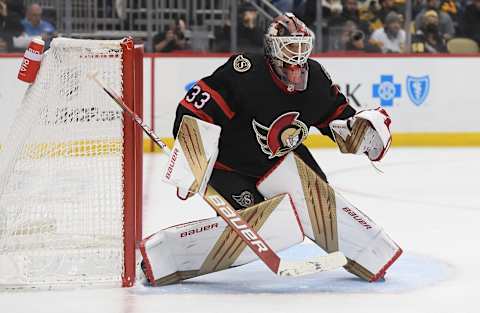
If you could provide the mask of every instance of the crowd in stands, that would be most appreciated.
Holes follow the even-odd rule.
[[[324,51],[333,50],[360,51],[370,52],[397,53],[405,52],[406,37],[405,25],[406,0],[328,0],[323,2],[323,19]],[[412,21],[408,28],[412,36],[412,52],[421,53],[447,53],[447,44],[450,39],[462,37],[468,38],[480,45],[480,0],[413,0],[411,13]],[[311,27],[315,27],[317,6],[322,1],[308,0],[272,0],[273,4],[282,10],[290,10],[305,21]]]
[[[33,4],[25,8],[21,1],[13,0],[0,0],[0,52],[19,52],[25,50],[32,38],[40,37],[45,41],[47,46],[51,40],[56,34],[56,30],[51,22],[42,19],[42,7],[38,4]]]
[[[406,37],[405,28],[405,0],[330,0],[323,2],[323,19],[324,51],[333,50],[361,51],[370,52],[398,53],[405,52]],[[410,30],[412,43],[412,52],[419,53],[447,53],[447,42],[453,38],[464,37],[471,39],[480,45],[480,0],[413,0],[411,16],[413,22],[406,28]],[[272,0],[274,4],[281,5],[282,10],[289,9],[305,20],[310,27],[315,27],[317,5],[320,1]]]
[[[405,28],[405,0],[324,0],[322,10],[322,25],[323,51],[373,52],[380,53],[401,53],[406,52],[406,46],[407,34],[405,29],[409,29],[411,36],[411,53],[448,53],[447,43],[452,39],[463,37],[475,42],[472,44],[480,45],[480,0],[413,0],[411,23],[409,27]],[[260,15],[250,3],[246,2],[239,8],[238,31],[238,49],[242,51],[255,52],[260,52],[262,48],[262,37],[265,30],[258,23]],[[272,4],[280,10],[293,12],[304,21],[310,28],[315,29],[317,6],[322,1],[312,0],[271,0]],[[215,31],[215,40],[211,50],[218,52],[225,52],[229,51],[230,33],[230,26],[227,22],[225,26]],[[164,52],[176,50],[172,44],[165,48],[156,44],[156,52]],[[178,49],[189,49],[188,41],[178,45]],[[172,36],[171,42],[176,42]],[[172,24],[172,29],[176,29]]]
[[[449,42],[457,38],[464,38],[477,47],[480,43],[480,0],[412,0],[411,24],[405,28],[406,0],[270,0],[282,12],[291,11],[314,30],[319,29],[316,24],[321,19],[323,51],[373,52],[380,53],[400,53],[407,52],[406,47],[408,34],[411,38],[411,53],[445,53],[450,51]],[[19,0],[0,0],[0,52],[8,52],[23,51],[33,37],[41,37],[48,43],[56,34],[55,21],[48,21],[42,17],[42,7],[38,4],[32,4],[25,8]],[[238,50],[250,52],[262,52],[265,18],[249,1],[240,1],[237,25],[237,36]],[[176,21],[155,35],[152,48],[156,52],[168,52],[186,50],[196,50],[192,40],[194,37],[183,19],[179,17]],[[230,51],[231,32],[230,21],[226,20],[223,26],[216,27],[209,41],[208,50],[215,52],[226,52]],[[317,20],[317,6],[322,2],[322,18]]]

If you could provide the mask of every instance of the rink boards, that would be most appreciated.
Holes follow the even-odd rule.
[[[459,56],[422,57],[380,55],[353,57],[333,56],[317,58],[324,66],[345,95],[349,98],[350,104],[357,110],[380,106],[385,107],[392,117],[392,129],[395,135],[393,145],[400,146],[480,146],[480,125],[477,121],[480,114],[476,90],[476,73],[480,72],[479,57]],[[199,79],[210,74],[227,59],[228,55],[210,55],[199,57],[164,54],[162,55],[147,55],[144,60],[144,97],[145,119],[162,138],[170,138],[176,106],[187,90]],[[21,100],[26,85],[15,78],[22,58],[2,55],[0,59],[2,74],[0,78],[0,103],[4,111],[0,120],[0,144],[3,139],[12,119],[16,107]],[[310,146],[333,146],[329,139],[317,135],[318,131],[314,130],[307,142]]]

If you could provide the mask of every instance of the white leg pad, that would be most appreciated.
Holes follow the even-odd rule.
[[[171,227],[160,231],[143,240],[140,248],[143,258],[147,278],[152,285],[161,285],[173,283],[186,279],[248,263],[258,259],[255,253],[251,251],[237,234],[219,217],[215,217]],[[302,242],[304,235],[289,195],[283,194],[241,211],[240,214],[269,244],[273,250],[280,251]]]
[[[390,239],[383,229],[376,224],[367,216],[348,202],[325,182],[298,157],[290,153],[269,173],[258,182],[257,186],[259,191],[266,197],[281,193],[287,193],[291,195],[306,236],[314,241],[327,252],[339,251],[343,252],[349,261],[345,268],[356,275],[368,281],[374,281],[383,277],[387,268],[399,257],[402,251],[396,243]]]

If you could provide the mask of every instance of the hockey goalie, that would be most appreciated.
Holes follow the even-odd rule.
[[[380,226],[336,192],[329,184],[326,176],[303,142],[312,126],[336,142],[341,152],[364,155],[372,161],[381,161],[391,144],[390,118],[385,110],[378,109],[356,112],[322,66],[309,58],[314,42],[314,34],[296,17],[289,12],[274,19],[265,36],[265,55],[235,54],[211,75],[200,80],[189,90],[178,106],[173,131],[176,140],[162,179],[178,187],[178,195],[186,199],[195,192],[205,196],[214,192],[218,193],[218,201],[226,201],[276,252],[301,243],[307,236],[327,253],[340,251],[346,258],[345,270],[367,281],[375,281],[384,277],[387,269],[403,252]],[[143,258],[142,267],[151,285],[167,284],[240,265],[257,260],[257,256],[220,216],[164,229],[143,240],[141,247]]]

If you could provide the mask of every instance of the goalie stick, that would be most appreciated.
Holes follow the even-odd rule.
[[[333,252],[324,256],[319,256],[303,261],[290,261],[282,260],[275,251],[273,251],[263,238],[258,234],[214,188],[208,186],[203,197],[204,199],[222,218],[267,266],[272,272],[280,276],[299,276],[337,269],[345,265],[347,261],[344,255],[339,251]],[[136,124],[140,126],[149,137],[166,153],[170,155],[170,150],[167,146],[140,117],[125,104],[120,96],[98,77],[98,72],[94,71],[87,75],[102,88],[122,110],[128,114]]]

